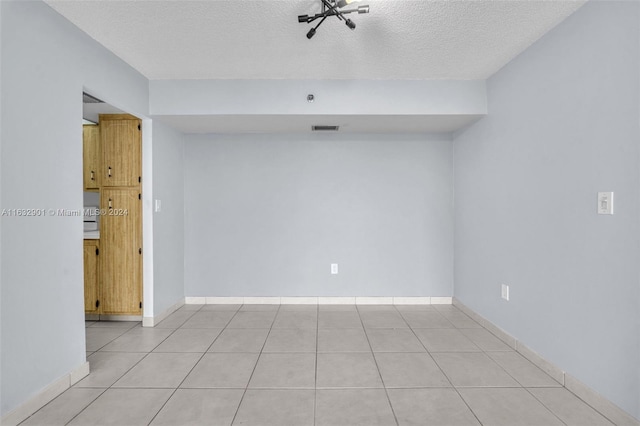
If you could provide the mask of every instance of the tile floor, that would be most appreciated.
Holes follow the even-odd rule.
[[[419,425],[609,425],[613,424],[454,306],[252,305],[185,305],[154,328],[141,328],[139,323],[117,322],[86,322],[87,356],[91,366],[91,374],[27,419],[22,425],[256,425],[260,426]]]

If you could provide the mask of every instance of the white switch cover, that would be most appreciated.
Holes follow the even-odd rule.
[[[614,194],[613,192],[598,192],[598,203],[597,210],[598,214],[610,215],[614,214],[613,198]]]
[[[338,264],[331,264],[331,274],[338,274]]]
[[[156,199],[155,202],[155,212],[161,212],[161,201],[160,199]]]
[[[507,301],[509,301],[509,286],[504,284],[502,284],[501,289],[501,297]]]

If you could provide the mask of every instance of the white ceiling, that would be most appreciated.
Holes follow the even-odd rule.
[[[158,79],[486,79],[583,4],[585,0],[510,0],[506,1],[488,0],[370,0],[355,4],[370,4],[371,14],[350,14],[358,28],[353,32],[335,18],[327,19],[311,41],[304,36],[311,26],[297,22],[297,15],[320,12],[320,0],[214,0],[200,1],[178,0],[44,0],[53,8],[151,80]]]
[[[363,0],[356,4],[370,4],[371,14],[349,15],[358,24],[355,32],[333,17],[325,22],[311,41],[305,37],[310,25],[297,23],[297,15],[320,12],[320,0],[44,0],[52,7],[77,26],[151,80],[177,79],[344,80],[485,80],[582,5],[586,0]],[[474,115],[228,115],[153,116],[186,133],[277,133],[308,132],[313,124],[339,124],[341,133],[416,133],[449,132],[465,127],[481,117]],[[98,111],[84,111],[93,118]]]

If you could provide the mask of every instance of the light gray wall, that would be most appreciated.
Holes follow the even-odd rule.
[[[154,315],[159,315],[184,298],[184,180],[183,135],[169,127],[154,120],[152,129],[153,141],[152,155],[153,161],[153,198],[161,200],[161,211],[154,213],[153,219],[154,275]]]
[[[639,39],[640,5],[636,2],[590,2],[488,80],[489,115],[454,139],[455,181],[455,297],[630,413],[640,418],[640,342],[640,269],[639,140]],[[615,191],[615,216],[596,215],[597,191]],[[510,285],[511,301],[500,300],[501,283]]]
[[[3,57],[1,53],[2,49],[2,39],[3,29],[2,8],[0,4],[0,165],[2,165],[2,137],[3,135],[1,130],[3,127],[2,121],[3,121],[2,107],[3,91],[2,92],[3,82],[2,74],[3,66]],[[2,297],[3,289],[2,252],[3,230],[2,232],[3,222],[0,216],[0,321],[4,318],[2,314],[2,308],[3,304]],[[1,335],[2,331],[0,323],[0,401],[3,399],[2,393],[3,393],[1,381],[2,366],[1,361],[2,353],[2,340]],[[2,174],[0,170],[0,212],[4,206],[1,195],[2,189]],[[0,419],[2,415],[2,407],[0,402]]]
[[[193,296],[452,296],[453,213],[452,208],[452,148],[449,136],[327,135],[285,135],[187,136],[185,147],[185,295]],[[330,263],[339,263],[339,275],[330,275]]]
[[[2,106],[1,149],[1,202],[3,208],[58,208],[81,209],[83,205],[82,178],[82,110],[81,95],[84,88],[122,109],[137,115],[146,115],[148,107],[148,81],[41,1],[1,1]],[[82,217],[47,217],[35,218],[2,217],[1,338],[2,354],[0,366],[2,397],[0,413],[5,414],[85,362],[85,343],[83,289]]]
[[[487,101],[484,81],[444,81],[377,80],[373,81],[351,80],[156,80],[150,82],[150,113],[156,115],[209,115],[259,114],[272,115],[286,114],[343,115],[357,114],[364,115],[481,115],[486,113]],[[306,97],[310,93],[315,95],[314,103],[309,103]]]

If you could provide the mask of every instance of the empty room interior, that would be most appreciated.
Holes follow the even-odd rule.
[[[395,425],[640,425],[640,3],[635,1],[364,0],[120,1],[0,0],[0,423],[4,425]]]

